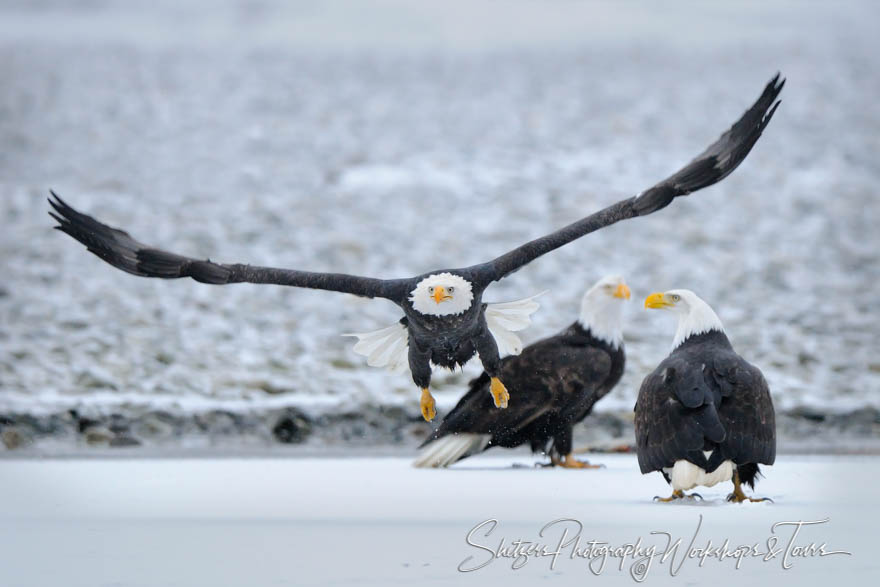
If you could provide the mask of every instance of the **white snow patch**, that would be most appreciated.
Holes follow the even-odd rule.
[[[320,459],[145,459],[4,461],[0,506],[0,557],[5,585],[56,586],[61,568],[67,587],[113,584],[135,587],[165,584],[226,586],[251,584],[344,585],[458,584],[467,579],[487,584],[534,585],[552,579],[554,585],[583,585],[586,580],[630,585],[631,559],[609,559],[600,577],[591,576],[586,561],[565,550],[551,570],[549,558],[532,559],[516,572],[510,568],[514,559],[504,558],[466,576],[456,570],[469,556],[474,564],[487,560],[487,552],[465,542],[467,533],[486,520],[498,520],[489,536],[487,526],[472,535],[471,542],[491,548],[520,539],[557,546],[563,530],[557,525],[540,534],[543,526],[554,520],[572,519],[582,523],[581,548],[592,539],[620,547],[640,540],[663,550],[667,538],[650,532],[667,532],[686,549],[696,533],[693,547],[755,544],[765,549],[776,522],[830,520],[822,525],[802,527],[796,545],[827,544],[827,550],[851,550],[854,556],[792,557],[792,569],[782,569],[782,554],[769,560],[748,557],[737,571],[735,559],[686,560],[674,581],[669,576],[670,563],[652,562],[647,584],[675,583],[817,585],[845,576],[851,584],[869,584],[879,571],[874,553],[880,545],[871,523],[880,513],[875,494],[880,458],[838,457],[819,458],[781,456],[760,481],[755,495],[771,497],[775,502],[732,504],[724,501],[732,483],[701,491],[705,499],[667,504],[652,502],[653,495],[668,495],[669,489],[659,474],[641,476],[634,455],[595,456],[607,468],[596,470],[534,469],[528,456],[517,459],[527,466],[514,468],[510,457],[476,456],[448,470],[413,469],[408,458]],[[782,548],[792,530],[780,527],[774,531]],[[567,522],[570,539],[577,527]]]

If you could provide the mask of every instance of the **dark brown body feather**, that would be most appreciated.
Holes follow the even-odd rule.
[[[642,383],[635,409],[636,444],[640,469],[643,474],[673,466],[676,460],[684,459],[711,473],[724,461],[730,460],[737,465],[742,480],[752,486],[759,471],[757,464],[773,465],[776,450],[775,414],[767,383],[760,370],[737,355],[723,332],[714,331],[689,338],[672,352]],[[707,459],[703,451],[713,451]]]
[[[594,337],[576,322],[557,335],[525,347],[520,355],[507,357],[502,360],[501,377],[511,394],[510,406],[504,410],[495,409],[489,389],[489,375],[485,373],[470,382],[470,389],[422,446],[449,434],[464,433],[486,434],[491,436],[486,449],[493,446],[514,447],[528,443],[534,452],[549,452],[560,457],[571,452],[572,427],[588,415],[596,402],[608,393],[621,378],[625,361],[624,347],[613,348],[610,344]]]

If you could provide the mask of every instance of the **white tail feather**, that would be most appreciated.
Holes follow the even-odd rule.
[[[487,325],[498,347],[500,354],[519,355],[522,350],[522,341],[514,332],[527,328],[531,323],[530,315],[541,306],[535,299],[547,292],[545,291],[525,299],[508,302],[488,304],[485,313]]]
[[[408,331],[403,324],[398,323],[389,327],[375,331],[364,333],[343,334],[343,336],[350,336],[357,337],[358,341],[353,348],[356,353],[367,357],[368,365],[376,367],[387,367],[393,371],[399,371],[408,368]]]
[[[670,477],[670,483],[674,490],[689,490],[699,485],[707,487],[711,487],[721,482],[731,481],[733,472],[735,466],[731,460],[725,460],[713,473],[708,473],[703,469],[685,460],[677,460],[672,468],[664,468],[664,472]]]
[[[486,435],[466,433],[459,433],[442,437],[430,443],[422,449],[417,459],[413,462],[413,466],[419,468],[445,468],[465,457],[482,451],[491,439],[491,435]]]

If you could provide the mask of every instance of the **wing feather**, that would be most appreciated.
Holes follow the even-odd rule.
[[[686,357],[669,356],[642,384],[635,410],[636,441],[640,466],[643,473],[673,466],[675,460],[685,459],[696,463],[690,451],[702,451],[707,441],[718,448],[708,464],[715,467],[727,458],[737,464],[750,463],[772,464],[775,458],[775,423],[772,402],[766,382],[758,369],[748,364],[732,350],[719,351],[710,364],[690,363]]]
[[[699,466],[706,462],[702,452],[707,439],[713,442],[722,442],[726,436],[726,431],[716,410],[720,397],[707,382],[702,365],[691,364],[687,359],[672,355],[664,360],[644,381],[640,389],[635,410],[636,447],[641,471],[645,473],[673,466],[676,461],[682,459],[688,460]]]
[[[758,463],[771,465],[775,462],[776,447],[775,424],[775,413],[768,385],[761,371],[737,355],[733,355],[716,361],[715,369],[732,390],[731,394],[722,401],[719,408],[719,416],[728,432],[728,438],[721,445],[724,456],[738,463]]]
[[[547,292],[546,291],[527,298],[510,302],[488,304],[485,310],[485,316],[488,327],[498,347],[499,355],[520,355],[523,347],[521,339],[514,333],[528,327],[531,323],[530,315],[539,309],[540,305],[535,299]]]
[[[477,273],[485,276],[486,283],[501,279],[537,258],[587,234],[625,219],[651,214],[667,206],[676,197],[683,196],[716,183],[727,176],[742,163],[768,124],[780,102],[776,100],[785,82],[778,74],[768,82],[758,99],[731,128],[687,165],[669,177],[634,197],[623,200],[545,236],[533,240],[489,262],[475,268]]]
[[[545,418],[568,418],[571,425],[587,415],[611,375],[611,359],[606,350],[584,345],[583,340],[566,332],[532,343],[517,356],[503,358],[500,376],[510,390],[511,400],[507,410],[495,409],[489,389],[490,377],[484,372],[469,383],[469,390],[444,419],[425,444],[447,435],[467,433],[492,435],[490,445],[513,446],[531,441],[546,430],[535,430],[535,421],[546,422]],[[568,413],[576,408],[578,414]]]
[[[358,341],[353,348],[354,352],[366,357],[369,366],[378,367],[386,367],[393,371],[399,371],[408,369],[408,329],[403,323],[399,322],[391,326],[371,332],[343,334],[342,336],[357,337]]]
[[[386,280],[334,273],[323,273],[237,264],[223,264],[191,258],[151,247],[138,241],[122,230],[108,226],[85,214],[78,212],[53,192],[49,201],[54,211],[49,213],[59,224],[55,228],[69,235],[86,246],[89,251],[113,266],[134,275],[169,279],[188,277],[208,284],[251,283],[275,284],[340,292],[367,297],[381,297],[400,303],[408,291],[409,280]]]

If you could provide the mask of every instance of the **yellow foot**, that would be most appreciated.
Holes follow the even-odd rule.
[[[491,377],[490,391],[494,399],[495,406],[502,409],[508,407],[509,393],[498,377]]]
[[[678,499],[693,498],[698,498],[702,500],[702,496],[696,493],[693,493],[690,495],[685,494],[682,490],[674,490],[671,496],[664,498],[657,496],[654,497],[654,501],[665,502],[671,502]]]
[[[436,415],[435,401],[428,388],[423,388],[420,403],[421,412],[425,421],[432,421]]]
[[[561,460],[551,456],[551,462],[553,466],[559,466],[564,468],[587,469],[593,469],[604,468],[604,465],[595,465],[585,461],[581,461],[574,458],[573,454],[570,453]]]
[[[745,495],[739,487],[736,487],[734,491],[727,496],[727,501],[737,503],[742,503],[743,501],[758,502],[768,501],[773,503],[772,499],[764,497],[765,498],[752,498]]]
[[[756,502],[769,501],[773,504],[773,500],[769,498],[751,498],[746,496],[742,490],[741,485],[741,481],[737,470],[735,468],[732,480],[734,484],[734,491],[727,496],[727,501],[738,503],[742,503],[744,501]]]

